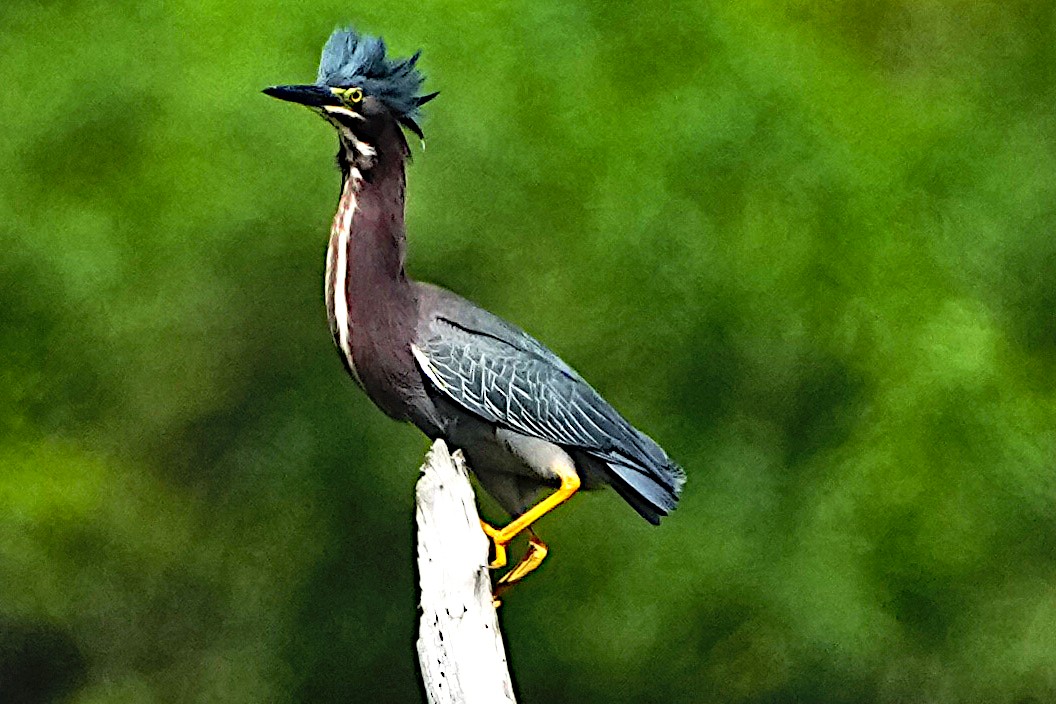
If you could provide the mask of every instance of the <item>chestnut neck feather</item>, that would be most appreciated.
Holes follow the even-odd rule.
[[[398,391],[417,377],[410,349],[417,318],[414,292],[405,272],[406,236],[404,223],[405,167],[408,151],[401,129],[394,121],[389,121],[377,130],[370,143],[350,140],[343,134],[339,159],[343,174],[342,191],[331,233],[327,259],[326,297],[331,330],[346,367],[368,394],[385,411],[394,417],[407,418],[407,410]]]
[[[354,190],[355,207],[351,223],[351,240],[357,254],[355,262],[372,270],[373,274],[384,275],[393,280],[403,278],[406,238],[404,226],[405,166],[409,151],[401,130],[394,120],[385,120],[376,130],[372,130],[368,142],[354,138],[346,128],[342,130],[338,160],[342,173],[342,199],[350,188]]]

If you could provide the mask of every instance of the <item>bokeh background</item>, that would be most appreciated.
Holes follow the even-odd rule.
[[[338,187],[331,130],[307,112],[261,96],[264,85],[313,80],[319,48],[336,24],[384,34],[398,54],[424,48],[422,66],[441,95],[427,110],[428,152],[415,148],[408,204],[412,274],[452,287],[543,338],[688,468],[682,508],[655,530],[611,493],[583,496],[542,523],[553,557],[503,607],[502,618],[522,702],[1056,702],[1056,23],[1052,2],[901,0],[830,2],[477,2],[248,4],[188,1],[8,0],[0,5],[0,83],[0,702],[418,702],[412,492],[426,440],[375,411],[344,374],[326,331],[321,289],[324,246]]]

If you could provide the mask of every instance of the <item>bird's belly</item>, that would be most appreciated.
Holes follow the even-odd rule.
[[[560,481],[552,467],[557,461],[575,466],[568,454],[557,445],[502,429],[471,414],[444,399],[433,396],[439,413],[446,421],[441,434],[451,447],[463,451],[469,467],[477,477],[481,485],[503,509],[512,515],[518,515],[535,503],[542,494],[559,486]]]

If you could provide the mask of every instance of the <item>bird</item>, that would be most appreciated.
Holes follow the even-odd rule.
[[[329,327],[343,366],[372,402],[391,418],[412,423],[429,437],[461,450],[479,484],[512,519],[503,528],[480,522],[489,539],[489,568],[498,569],[507,566],[507,546],[516,535],[528,531],[528,546],[521,560],[495,583],[496,595],[520,581],[539,566],[550,550],[534,530],[535,522],[581,490],[610,486],[643,518],[656,525],[677,506],[686,475],[655,441],[625,420],[582,376],[544,345],[518,327],[449,290],[412,279],[405,270],[407,239],[405,226],[406,168],[411,152],[404,129],[425,142],[420,122],[423,106],[439,94],[421,92],[425,78],[417,66],[421,50],[406,58],[389,58],[383,38],[340,27],[325,42],[314,84],[276,85],[262,90],[266,95],[308,107],[336,129],[341,186],[325,257],[324,294]]]

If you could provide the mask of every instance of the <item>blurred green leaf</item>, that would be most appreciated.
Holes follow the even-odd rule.
[[[447,285],[529,329],[560,353],[687,468],[690,478],[680,511],[654,531],[609,492],[580,498],[541,526],[554,552],[543,571],[509,598],[502,614],[521,699],[590,702],[1024,702],[1056,699],[1056,247],[1056,18],[1048,4],[855,0],[851,2],[382,4],[109,3],[72,1],[5,3],[0,194],[0,588],[0,701],[413,701],[419,697],[413,654],[412,486],[425,441],[412,429],[389,423],[344,376],[327,334],[320,293],[323,249],[338,185],[326,124],[260,96],[262,86],[312,78],[319,47],[335,24],[382,33],[399,54],[424,47],[422,66],[441,97],[427,109],[428,152],[416,154],[409,173],[410,270],[418,277]]]

